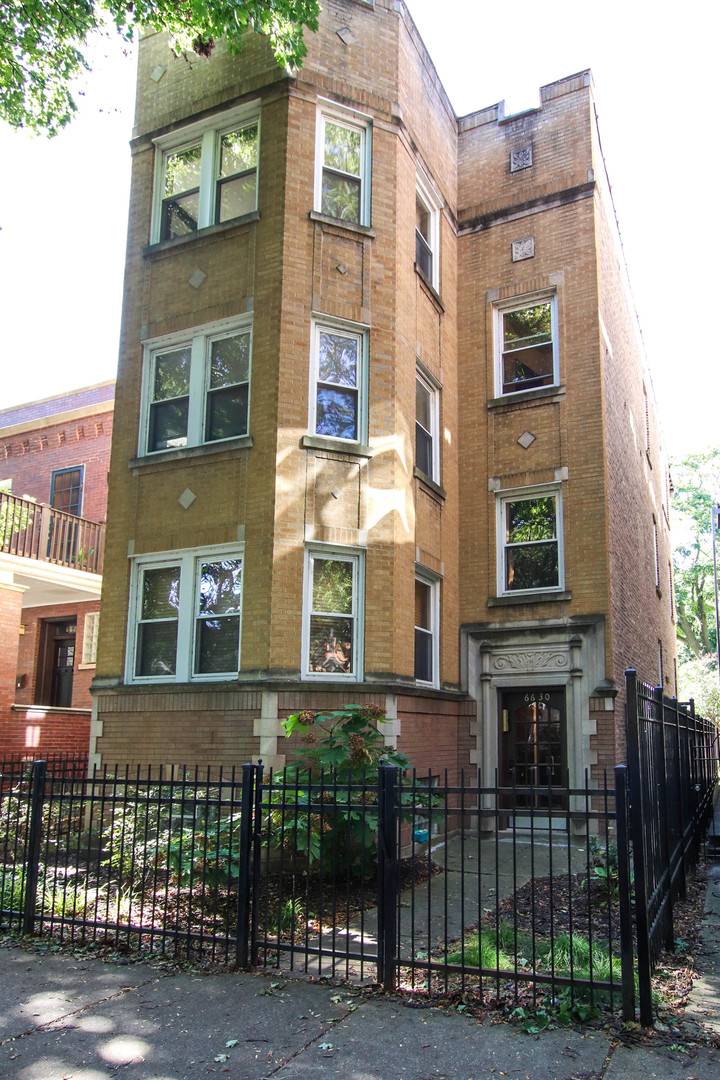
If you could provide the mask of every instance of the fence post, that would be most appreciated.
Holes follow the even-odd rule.
[[[253,843],[254,791],[257,766],[245,763],[242,767],[242,785],[239,851],[238,891],[236,946],[236,965],[246,970],[249,966],[250,936],[250,898],[254,874],[251,874],[251,857],[253,853]]]
[[[637,674],[632,668],[625,671],[626,681],[626,709],[628,765],[628,786],[635,886],[635,905],[637,937],[638,978],[640,1013],[640,1022],[646,1026],[652,1026],[651,961],[647,901],[647,890],[645,840],[643,829],[644,814],[643,807],[643,790],[641,769],[640,732],[638,709]]]
[[[617,832],[618,874],[622,999],[622,1020],[630,1021],[635,1019],[635,1004],[631,894],[632,884],[630,870],[630,851],[627,806],[627,766],[616,766],[614,770]]]
[[[381,764],[378,770],[378,838],[377,842],[378,882],[378,979],[387,991],[394,991],[396,983],[397,951],[398,849],[397,827],[395,808],[398,767]]]
[[[30,820],[25,879],[24,902],[22,932],[24,936],[33,934],[35,926],[35,910],[37,894],[43,811],[47,769],[47,761],[40,760],[34,762],[32,768],[30,804]]]

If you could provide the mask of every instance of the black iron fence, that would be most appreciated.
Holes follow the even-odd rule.
[[[643,1023],[651,1022],[650,975],[660,947],[671,946],[673,905],[696,858],[710,810],[718,765],[717,729],[641,685],[628,673],[629,761],[602,782],[563,788],[505,787],[471,774],[449,784],[446,776],[407,774],[386,766],[358,783],[289,768],[273,776],[254,764],[213,774],[196,770],[94,771],[90,778],[62,762],[0,765],[0,917],[5,928],[159,955],[251,966],[262,964],[431,993],[452,991],[531,1010],[543,1007],[583,1016],[605,1006],[633,1018],[637,999]]]
[[[660,687],[654,688],[639,681],[634,670],[626,672],[628,757],[630,787],[631,831],[635,876],[640,1011],[644,1024],[652,1018],[651,975],[661,951],[674,949],[673,907],[678,897],[684,896],[687,876],[695,867],[708,826],[712,818],[719,759],[718,728],[714,723],[694,715],[694,707],[665,698]]]

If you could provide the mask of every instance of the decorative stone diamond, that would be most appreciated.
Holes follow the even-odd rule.
[[[349,45],[355,42],[356,38],[354,34],[349,27],[344,27],[337,31],[337,35],[345,45]]]
[[[184,492],[180,496],[178,501],[183,508],[187,510],[196,500],[196,495],[187,487]]]
[[[514,151],[511,151],[510,158],[510,169],[511,173],[533,166],[532,144]]]
[[[153,70],[150,75],[151,80],[157,83],[159,82],[165,73],[166,68],[161,65],[157,65]]]
[[[536,436],[530,432],[526,430],[520,436],[517,441],[524,449],[528,449],[536,439]]]
[[[337,268],[338,272],[342,275],[345,275],[347,272],[347,266],[343,263],[341,262],[337,264]]]
[[[514,262],[534,257],[535,253],[535,236],[531,236],[512,242],[512,261]]]
[[[188,280],[188,282],[193,288],[198,289],[204,282],[207,276],[200,268],[196,268],[191,276]]]

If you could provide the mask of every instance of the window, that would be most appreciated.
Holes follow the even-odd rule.
[[[417,370],[416,382],[415,460],[417,469],[430,479],[439,483],[440,476],[438,431],[439,427],[439,389],[422,370]]]
[[[308,550],[306,554],[303,642],[303,671],[306,678],[340,679],[357,681],[361,678],[362,656],[362,633],[361,610],[363,554],[340,551],[322,551]]]
[[[186,334],[147,342],[145,348],[145,385],[139,454],[153,453],[248,435],[251,350],[251,325],[234,320],[190,331]]]
[[[438,686],[439,682],[439,581],[425,574],[418,573],[415,579],[415,627],[414,674],[416,681],[433,686]]]
[[[532,492],[511,494],[498,498],[498,594],[506,594],[564,588],[561,523],[562,519],[560,491],[541,489]]]
[[[315,324],[313,330],[314,391],[311,395],[310,430],[318,435],[364,443],[367,436],[366,398],[364,390],[366,367],[366,333],[341,326]]]
[[[315,209],[323,214],[347,222],[363,225],[370,225],[371,118],[328,104],[318,112]]]
[[[202,552],[176,552],[165,557],[139,558],[134,562],[128,645],[127,681],[184,681],[236,676],[238,672],[242,581],[242,555],[237,549],[217,548]]]
[[[656,589],[660,589],[660,569],[659,546],[658,531],[657,522],[654,514],[652,519],[653,527],[653,550],[654,572],[654,581]]]
[[[55,509],[76,516],[81,515],[84,472],[84,466],[80,466],[52,472],[50,505]]]
[[[556,296],[551,295],[508,305],[496,306],[496,391],[499,396],[558,384]]]
[[[415,262],[416,268],[436,290],[439,285],[439,212],[441,204],[429,185],[418,177],[416,191],[416,233]]]
[[[158,152],[152,236],[152,243],[190,235],[205,227],[237,218],[257,210],[257,177],[259,130],[257,103],[241,108],[155,140]]]
[[[99,612],[87,613],[84,618],[82,652],[81,663],[84,665],[92,665],[96,664],[99,623]]]

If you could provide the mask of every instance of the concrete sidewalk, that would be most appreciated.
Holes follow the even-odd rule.
[[[191,1080],[209,1074],[241,1080],[303,1080],[321,1076],[357,1080],[552,1080],[716,1080],[720,1074],[720,1052],[703,1046],[620,1045],[614,1032],[561,1029],[530,1037],[511,1024],[482,1021],[437,1008],[409,1008],[395,998],[363,996],[357,991],[273,976],[238,973],[206,975],[159,970],[142,963],[118,965],[65,952],[30,950],[6,943],[0,950],[0,1076],[14,1080],[107,1080],[118,1075],[138,1080]]]

